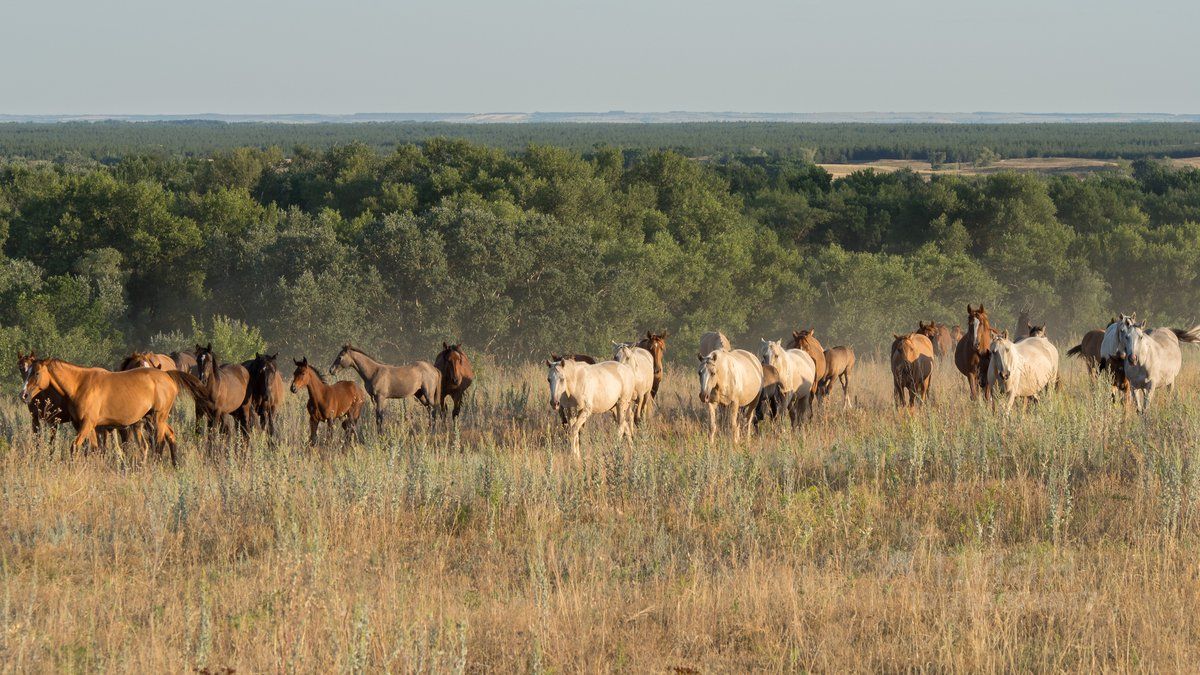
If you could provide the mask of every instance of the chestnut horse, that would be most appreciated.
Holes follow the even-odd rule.
[[[928,337],[933,345],[935,355],[939,358],[944,358],[950,355],[954,349],[955,342],[948,327],[944,324],[938,323],[934,321],[927,322],[919,321],[917,332]]]
[[[844,403],[843,408],[849,408],[851,404],[848,394],[850,372],[855,363],[855,355],[853,349],[847,346],[838,346],[825,351],[826,369],[826,375],[818,383],[818,391],[821,396],[827,396],[831,393],[834,380],[838,380],[842,386]]]
[[[174,359],[168,355],[158,353],[143,351],[134,351],[121,363],[119,370],[130,370],[135,368],[144,367],[154,368],[160,370],[168,371],[177,369]]]
[[[651,398],[656,399],[657,393],[664,375],[664,362],[666,345],[667,331],[657,334],[647,331],[646,336],[638,342],[637,346],[650,352],[654,361],[654,377],[651,392]]]
[[[804,350],[812,358],[816,369],[811,391],[810,407],[815,400],[818,393],[817,383],[826,375],[827,367],[825,356],[825,352],[820,343],[815,337],[815,329],[792,331],[792,343],[789,348]]]
[[[307,407],[310,424],[310,444],[316,444],[319,425],[324,421],[332,428],[337,419],[342,419],[342,427],[346,433],[347,441],[352,443],[356,439],[357,427],[367,396],[362,387],[351,381],[341,381],[328,385],[318,371],[309,365],[306,357],[299,361],[294,361],[296,367],[290,389],[294,393],[298,393],[301,388],[307,388],[309,396]]]
[[[891,348],[891,364],[893,376],[895,406],[899,408],[906,405],[905,392],[908,392],[907,405],[912,408],[918,400],[923,404],[927,403],[933,370],[935,364],[932,342],[925,336],[916,332],[903,335],[893,335],[894,339]]]
[[[210,342],[207,346],[196,345],[195,350],[200,382],[210,391],[209,401],[211,405],[197,407],[197,419],[207,418],[210,428],[217,427],[232,433],[235,422],[242,431],[244,436],[248,437],[249,408],[248,388],[249,384],[249,372],[245,366],[237,363],[219,364]]]
[[[465,393],[475,379],[473,369],[460,343],[452,345],[443,342],[441,351],[434,360],[434,367],[438,369],[441,374],[441,389],[438,398],[438,405],[444,418],[447,408],[445,400],[448,395],[455,402],[451,420],[456,421],[462,408],[462,400]]]
[[[262,354],[256,353],[255,358],[242,364],[248,370],[248,403],[247,408],[248,422],[262,428],[273,438],[276,434],[275,417],[283,405],[284,395],[284,384],[283,379],[277,368],[277,354]]]
[[[441,374],[435,366],[425,360],[402,366],[393,366],[377,361],[358,348],[346,343],[340,351],[329,368],[329,374],[334,375],[342,368],[352,368],[358,372],[367,393],[374,401],[376,414],[377,429],[382,432],[385,406],[388,399],[414,398],[429,409],[431,428],[435,421],[436,407],[440,397]]]
[[[959,371],[967,378],[971,400],[977,400],[981,390],[985,400],[990,400],[990,389],[986,380],[992,335],[992,330],[988,320],[988,316],[982,304],[975,310],[968,303],[967,314],[967,332],[958,342],[955,352],[955,364]]]
[[[155,447],[160,449],[165,442],[170,450],[173,465],[177,463],[177,445],[175,435],[168,422],[169,415],[180,390],[185,391],[200,403],[208,400],[208,392],[194,376],[176,371],[168,372],[147,368],[113,372],[100,368],[87,368],[56,359],[33,361],[22,389],[21,398],[27,403],[44,391],[51,389],[64,399],[67,412],[78,433],[72,444],[72,453],[86,443],[95,448],[99,446],[97,432],[101,427],[128,427],[148,417],[152,420],[155,433]]]
[[[27,404],[28,409],[31,415],[32,431],[35,435],[39,433],[42,425],[46,425],[51,429],[50,442],[53,443],[59,424],[70,423],[71,419],[66,410],[66,400],[53,389],[47,389],[30,398]],[[31,351],[28,355],[22,355],[19,351],[17,363],[18,371],[22,381],[28,378],[29,373],[37,359],[35,352]]]

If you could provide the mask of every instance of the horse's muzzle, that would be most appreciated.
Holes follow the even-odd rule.
[[[290,384],[290,391],[294,394],[299,392],[295,383]]]
[[[550,406],[552,410],[557,411],[562,407],[559,401],[553,398],[550,402]]]
[[[28,403],[30,399],[30,395],[29,394],[28,389],[23,387],[20,394],[20,400],[24,403]]]

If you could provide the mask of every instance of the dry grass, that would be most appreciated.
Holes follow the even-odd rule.
[[[542,371],[486,369],[460,434],[427,435],[418,419],[351,451],[304,448],[298,399],[290,403],[287,441],[274,451],[260,442],[232,458],[204,459],[191,441],[181,470],[162,461],[126,466],[110,455],[51,461],[14,403],[0,409],[0,423],[9,441],[0,451],[3,588],[0,603],[0,662],[10,671],[306,671],[496,671],[993,670],[1183,670],[1200,661],[1198,542],[1200,519],[1200,421],[1194,375],[1144,418],[1124,415],[1071,364],[1062,396],[1006,420],[964,400],[964,383],[941,363],[932,408],[911,414],[892,411],[888,377],[879,363],[859,365],[857,408],[845,414],[828,405],[798,434],[772,428],[739,447],[706,444],[689,370],[671,370],[660,416],[631,449],[614,449],[609,419],[588,426],[584,465],[574,466],[546,406]]]

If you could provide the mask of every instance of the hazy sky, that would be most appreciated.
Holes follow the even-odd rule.
[[[4,31],[0,43],[0,113],[288,113],[668,110],[786,112],[863,111],[1200,112],[1199,4],[1193,0],[912,0],[802,0],[587,0],[346,0],[322,2],[307,0],[3,0]]]

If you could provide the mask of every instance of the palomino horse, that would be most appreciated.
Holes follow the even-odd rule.
[[[1086,332],[1079,344],[1069,349],[1065,354],[1069,357],[1075,357],[1083,359],[1089,375],[1094,379],[1097,375],[1101,366],[1100,350],[1106,330],[1098,329]],[[1115,322],[1115,318],[1110,324]]]
[[[664,362],[666,345],[667,330],[658,335],[647,330],[646,337],[637,342],[637,346],[650,352],[654,360],[654,379],[651,391],[651,397],[656,399],[657,393],[664,375]]]
[[[207,418],[210,429],[217,427],[232,434],[235,423],[248,437],[249,407],[250,400],[248,395],[249,373],[244,365],[236,363],[219,364],[210,342],[207,346],[196,345],[195,350],[200,382],[211,392],[208,398],[211,405],[197,406],[196,419]]]
[[[935,363],[932,342],[925,336],[915,332],[903,335],[895,335],[891,348],[891,364],[893,376],[895,404],[897,408],[906,406],[905,392],[908,392],[907,405],[912,408],[918,400],[923,404],[927,401]]]
[[[1011,412],[1017,396],[1038,402],[1040,394],[1058,381],[1059,354],[1053,344],[1043,336],[1027,336],[1015,342],[1010,341],[1007,331],[994,337],[991,346],[992,351],[988,369],[988,384],[997,390],[993,397],[993,406],[998,396],[1005,396],[1005,412]]]
[[[93,448],[99,447],[97,430],[104,427],[125,427],[135,424],[148,417],[153,421],[156,448],[161,448],[164,443],[169,447],[173,464],[177,464],[177,447],[175,435],[167,418],[180,391],[185,391],[199,402],[207,401],[208,392],[195,377],[185,373],[144,368],[118,372],[113,372],[100,368],[86,368],[55,359],[33,361],[22,389],[21,398],[27,403],[44,391],[52,389],[65,400],[67,411],[78,433],[72,444],[72,453],[86,442]],[[147,445],[144,449],[144,459],[150,450]]]
[[[358,348],[346,343],[329,367],[329,375],[335,375],[341,368],[352,368],[359,374],[368,395],[374,401],[377,430],[382,432],[386,400],[413,398],[429,409],[431,429],[436,420],[436,407],[441,395],[441,374],[435,366],[427,361],[420,360],[408,365],[396,366],[385,364],[374,359]]]
[[[175,362],[171,356],[152,352],[138,351],[134,351],[121,363],[119,370],[129,370],[141,367],[148,367],[166,371],[177,370]]]
[[[731,346],[727,337],[719,331],[705,333],[701,336],[699,346],[699,354],[706,355],[716,350],[731,350]]]
[[[273,438],[276,434],[275,416],[282,407],[284,398],[284,382],[277,366],[277,354],[256,354],[255,359],[243,363],[249,374],[248,388],[248,410],[249,420],[252,424],[265,430]]]
[[[814,399],[817,393],[816,382],[825,376],[826,370],[824,351],[820,343],[815,337],[815,329],[792,331],[792,343],[789,348],[803,350],[811,357],[815,366],[815,378],[812,383],[811,393]],[[807,402],[811,406],[815,400],[811,399]]]
[[[299,361],[294,361],[296,368],[290,388],[293,393],[299,393],[300,389],[307,389],[309,396],[307,407],[310,425],[310,444],[316,445],[319,426],[322,422],[327,423],[332,430],[334,424],[340,419],[348,442],[353,443],[356,438],[358,424],[367,396],[362,387],[352,381],[341,381],[328,385],[314,367],[309,365],[306,357]]]
[[[1145,322],[1135,323],[1128,317],[1117,324],[1117,356],[1124,359],[1124,370],[1136,408],[1140,412],[1144,411],[1150,403],[1156,389],[1163,387],[1173,390],[1175,380],[1182,366],[1182,356],[1179,343],[1200,343],[1200,325],[1188,329],[1172,328],[1159,328],[1145,332]]]
[[[812,394],[816,368],[811,357],[801,349],[784,349],[781,342],[761,339],[760,358],[763,365],[770,365],[777,371],[780,383],[780,390],[793,425],[798,424],[803,413],[812,414]]]
[[[992,333],[987,314],[982,304],[975,310],[968,303],[967,332],[958,342],[955,352],[955,363],[959,371],[967,378],[971,400],[977,400],[981,389],[985,400],[990,398],[990,389],[986,384],[986,376]]]
[[[844,408],[849,408],[851,404],[848,394],[850,372],[855,363],[855,355],[853,349],[847,346],[838,346],[825,351],[826,369],[826,375],[818,383],[818,392],[823,396],[827,396],[831,393],[834,380],[837,379],[841,384],[843,391]]]
[[[614,360],[630,367],[634,373],[634,389],[633,420],[635,424],[640,425],[649,409],[654,385],[654,357],[649,351],[638,346],[634,343],[620,343],[613,341]]]
[[[717,408],[722,407],[727,409],[734,443],[739,441],[741,426],[745,425],[748,433],[757,407],[758,399],[762,392],[763,370],[761,362],[748,351],[742,350],[715,349],[707,354],[698,354],[699,368],[700,400],[707,405],[710,431],[709,440],[715,439],[718,427],[717,420]]]
[[[440,373],[440,393],[438,397],[438,405],[443,417],[446,417],[447,408],[445,400],[448,395],[454,402],[452,421],[456,421],[463,407],[463,396],[474,380],[474,374],[473,369],[462,347],[461,343],[452,345],[442,342],[443,349],[435,358],[433,365]]]
[[[571,449],[577,461],[581,460],[580,433],[590,416],[612,411],[616,418],[619,440],[632,440],[633,426],[630,416],[630,408],[635,396],[635,373],[628,365],[614,361],[607,361],[595,364],[588,364],[571,359],[546,361],[550,403],[551,408],[565,417],[569,422],[568,433]]]
[[[941,324],[934,321],[927,322],[919,321],[917,332],[928,337],[933,345],[935,356],[939,358],[943,358],[952,354],[955,342],[948,327],[944,324]]]

